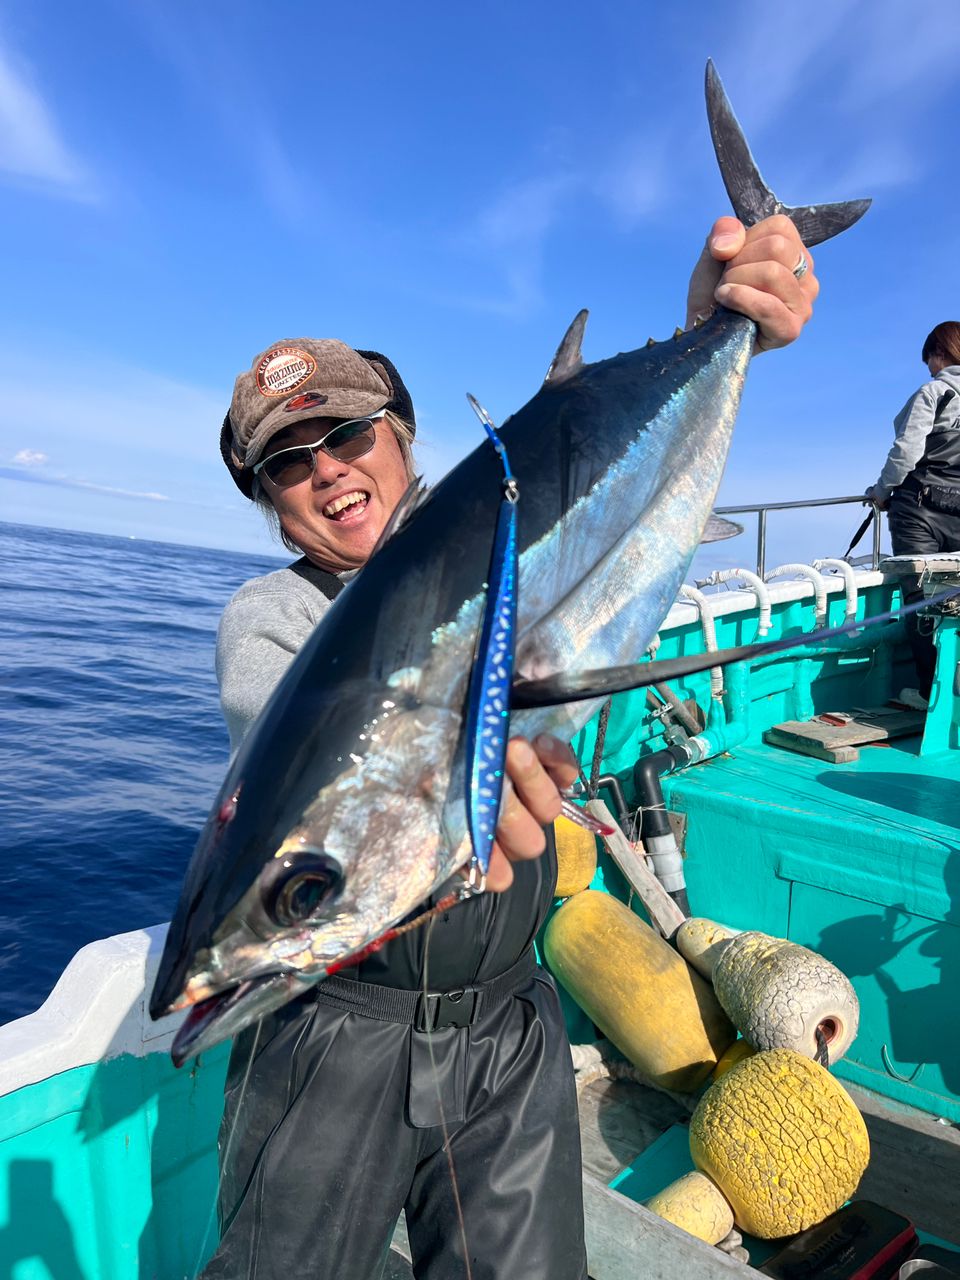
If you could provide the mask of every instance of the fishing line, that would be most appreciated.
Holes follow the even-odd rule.
[[[466,1273],[466,1280],[472,1280],[472,1270],[470,1264],[464,1217],[450,1139],[443,1106],[442,1094],[433,1045],[432,1030],[427,1019],[425,1026],[428,1049],[437,1099],[441,1131],[443,1135],[443,1147],[448,1165]],[[429,964],[429,949],[436,915],[434,911],[429,919],[424,948],[422,993],[425,1004],[429,996],[428,968]]]
[[[432,907],[425,910],[405,923],[394,926],[366,946],[344,956],[338,961],[328,966],[325,976],[331,976],[343,969],[353,967],[373,955],[389,942],[433,920],[437,915],[446,912],[475,895],[476,891],[466,882],[462,887],[443,897]]]
[[[216,1196],[207,1219],[193,1271],[194,1280],[200,1276],[200,1267],[216,1211],[223,1179],[223,1173],[227,1163],[237,1128],[240,1114],[264,1020],[260,1019],[257,1024],[236,1107],[231,1127],[222,1157],[218,1163],[218,1176]]]

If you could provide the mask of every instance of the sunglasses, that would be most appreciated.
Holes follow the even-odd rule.
[[[338,461],[353,462],[372,450],[376,441],[375,418],[360,418],[340,423],[327,432],[321,439],[313,443],[294,446],[280,450],[257,463],[252,469],[252,474],[258,478],[261,473],[277,487],[284,488],[298,485],[312,476],[315,470],[317,451],[321,449]]]

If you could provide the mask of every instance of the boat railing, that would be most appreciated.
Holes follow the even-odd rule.
[[[757,554],[756,573],[762,578],[765,574],[767,516],[768,512],[849,504],[871,505],[873,515],[871,569],[876,570],[880,562],[881,524],[879,508],[874,504],[866,504],[863,493],[857,495],[818,499],[720,507],[715,508],[715,515],[726,516],[755,514],[757,518]]]

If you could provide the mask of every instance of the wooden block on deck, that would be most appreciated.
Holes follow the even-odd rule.
[[[793,725],[802,725],[802,722],[786,722],[782,725],[763,732],[763,741],[771,745],[776,746],[833,763],[849,763],[859,759],[859,748],[848,746],[832,748],[810,737],[792,732]]]
[[[860,708],[851,713],[823,713],[810,720],[784,722],[764,732],[763,739],[766,743],[835,763],[849,763],[859,758],[859,747],[921,732],[926,714],[919,710],[882,707],[866,709]]]

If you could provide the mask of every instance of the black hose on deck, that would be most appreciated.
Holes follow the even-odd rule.
[[[606,774],[597,777],[596,782],[597,789],[605,787],[610,791],[613,798],[618,821],[624,834],[629,840],[632,836],[633,821],[630,814],[619,778],[614,774]]]
[[[644,837],[672,836],[672,832],[664,801],[660,778],[686,762],[687,758],[681,748],[670,746],[660,751],[639,757],[633,769],[634,786],[643,815],[642,822],[642,833]],[[667,892],[687,917],[691,914],[686,888]]]

